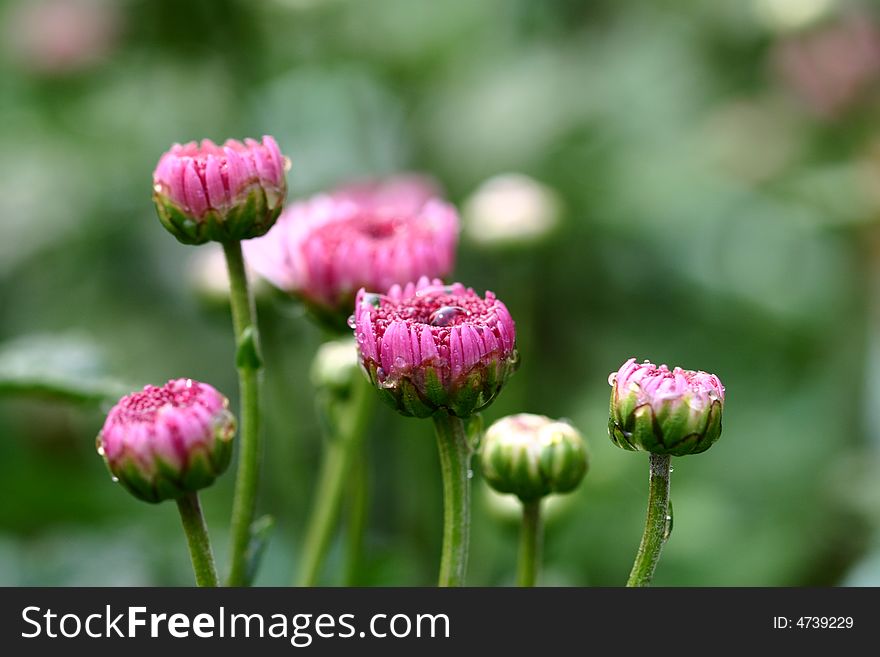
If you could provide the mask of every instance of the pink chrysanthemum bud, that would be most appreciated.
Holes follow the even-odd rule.
[[[642,450],[654,453],[680,456],[704,452],[720,437],[725,390],[717,376],[701,371],[684,370],[678,367],[671,370],[665,365],[657,366],[647,361],[639,365],[632,357],[618,371],[609,375],[609,383],[612,387],[610,410],[609,435],[617,446],[630,450]]]
[[[176,144],[161,157],[153,175],[153,198],[162,224],[180,241],[187,244],[199,244],[209,241],[233,241],[249,239],[263,235],[272,227],[281,211],[287,189],[285,173],[290,161],[283,157],[275,140],[265,135],[261,143],[245,138],[244,143],[228,139],[222,147],[207,139],[182,145]]]
[[[448,274],[453,267],[459,224],[457,212],[451,205],[435,197],[435,187],[419,176],[402,176],[385,182],[353,185],[290,206],[282,214],[274,230],[264,237],[244,244],[244,252],[250,266],[279,289],[299,297],[317,317],[332,326],[343,329],[358,288],[385,290],[395,284],[406,285],[422,276],[439,277]]]
[[[143,390],[123,397],[111,410],[97,439],[97,451],[103,457],[112,475],[138,498],[153,503],[181,496],[208,486],[226,469],[230,461],[236,421],[228,409],[228,400],[210,385],[186,379],[176,379],[160,387],[148,385]]]
[[[403,288],[395,284],[386,295],[368,293],[362,288],[357,295],[354,320],[359,353],[363,365],[384,398],[405,416],[427,417],[442,409],[463,419],[489,405],[518,364],[515,342],[515,325],[505,305],[488,291],[484,298],[459,283],[446,286],[440,280],[423,277],[416,284],[410,283]]]

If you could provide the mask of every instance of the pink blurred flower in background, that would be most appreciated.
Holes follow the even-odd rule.
[[[863,98],[880,80],[880,29],[874,19],[866,14],[850,14],[833,23],[824,25],[807,32],[787,37],[777,44],[771,54],[771,63],[784,82],[814,114],[825,118],[833,118],[842,114]]]
[[[404,175],[381,181],[352,184],[289,206],[282,214],[273,230],[264,237],[244,244],[245,257],[251,267],[278,288],[302,299],[314,314],[337,328],[344,328],[345,318],[352,313],[354,297],[359,288],[385,290],[395,284],[403,285],[425,276],[433,278],[447,275],[453,268],[459,228],[458,214],[454,207],[437,197],[437,188],[429,179],[415,175]]]
[[[5,50],[23,68],[43,75],[64,75],[78,72],[96,65],[107,59],[117,44],[122,30],[122,14],[115,3],[99,0],[29,0],[15,4],[8,9],[3,17],[3,39]]]
[[[441,409],[459,417],[468,417],[491,403],[518,364],[515,324],[505,305],[488,290],[483,298],[460,283],[445,286],[440,280],[423,277],[416,283],[393,287],[384,295],[359,290],[355,306],[355,334],[362,363],[384,398],[404,415],[427,417]]]
[[[265,234],[272,226],[280,213],[287,190],[285,173],[290,163],[282,155],[276,141],[270,136],[264,136],[261,143],[249,138],[242,142],[230,139],[220,146],[208,139],[173,145],[170,150],[162,155],[153,174],[154,200],[162,224],[183,243],[200,244],[209,241],[228,241],[249,239]]]
[[[143,390],[123,397],[110,411],[97,440],[98,453],[103,457],[113,477],[138,498],[150,502],[173,499],[208,486],[227,468],[230,461],[236,420],[228,410],[228,400],[210,385],[187,379],[170,380],[162,387],[147,385]]]

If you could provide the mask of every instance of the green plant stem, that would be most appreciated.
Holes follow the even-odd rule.
[[[518,570],[518,585],[522,587],[534,587],[540,567],[542,540],[541,498],[523,503],[523,515],[520,540]]]
[[[343,493],[351,472],[353,460],[361,456],[363,437],[369,417],[374,393],[369,382],[359,370],[354,370],[350,398],[347,404],[342,405],[330,420],[336,434],[328,438],[310,518],[307,527],[299,569],[297,583],[301,586],[314,586],[330,545],[331,539],[339,517]]]
[[[455,587],[464,585],[467,564],[470,522],[470,464],[471,452],[466,431],[462,420],[443,411],[439,411],[433,415],[440,458],[443,487],[444,513],[443,539],[438,587]]]
[[[627,587],[645,587],[650,585],[655,569],[668,534],[670,477],[670,465],[671,457],[667,455],[650,454],[649,499],[645,529],[632,570],[627,583]]]
[[[365,446],[362,441],[352,463],[349,489],[350,495],[350,506],[348,511],[347,546],[344,582],[346,586],[356,586],[360,585],[361,562],[364,548],[369,506],[368,464]],[[375,401],[375,396],[371,394],[370,399]]]
[[[196,581],[198,587],[219,587],[219,582],[206,524],[201,509],[198,494],[193,492],[176,499],[183,527],[187,540]]]
[[[247,585],[247,556],[255,510],[260,458],[259,375],[261,367],[255,308],[248,284],[240,242],[229,242],[223,244],[230,281],[230,299],[236,343],[236,365],[238,370],[241,405],[239,417],[240,425],[240,449],[233,504],[231,526],[231,559],[227,585],[234,586]]]

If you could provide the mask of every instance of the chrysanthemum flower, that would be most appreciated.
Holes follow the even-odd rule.
[[[458,237],[458,214],[452,206],[436,197],[434,187],[423,178],[407,175],[384,182],[353,185],[291,205],[282,214],[273,230],[264,237],[244,244],[245,257],[251,267],[278,288],[300,298],[316,316],[339,328],[344,328],[345,317],[349,317],[357,289],[386,290],[394,284],[403,285],[423,277],[443,277],[452,270]]]
[[[187,379],[170,380],[162,387],[148,385],[143,390],[123,397],[111,410],[97,439],[97,449],[104,459],[112,475],[136,497],[149,502],[175,499],[208,486],[226,469],[230,461],[236,425],[235,419],[228,409],[228,400],[210,385]]]
[[[403,287],[395,284],[385,295],[359,290],[355,306],[355,332],[362,364],[385,398],[404,415],[427,417],[441,409],[461,418],[468,417],[491,403],[517,365],[515,325],[505,305],[490,291],[482,299],[474,290],[457,283],[450,285],[424,277]]]
[[[264,136],[261,143],[248,138],[243,141],[228,140],[220,147],[207,138],[200,143],[176,144],[160,158],[153,176],[153,197],[161,222],[179,241],[189,244],[199,244],[209,241],[227,242],[249,239],[263,235],[271,228],[280,213],[287,190],[285,170],[289,165],[272,136]]]

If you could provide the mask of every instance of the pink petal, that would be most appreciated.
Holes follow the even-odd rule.
[[[184,173],[184,189],[187,208],[197,216],[202,216],[208,208],[206,195],[201,181],[196,171],[194,163],[191,159],[187,164]]]
[[[213,155],[208,155],[206,162],[205,176],[208,200],[210,206],[215,209],[221,209],[226,207],[228,203],[228,199],[223,184],[221,173],[221,166],[219,158]]]

